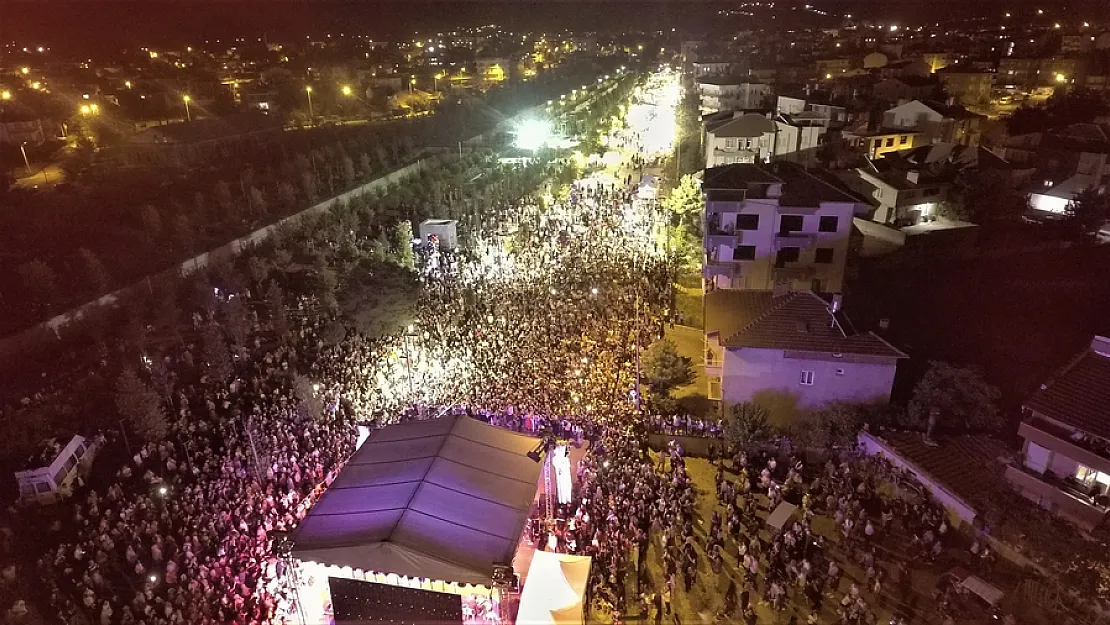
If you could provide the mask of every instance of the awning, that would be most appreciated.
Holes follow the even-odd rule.
[[[534,554],[520,601],[516,623],[531,625],[582,625],[584,621],[584,598],[592,561],[589,556],[579,556],[538,551]]]
[[[294,533],[294,556],[302,560],[371,571],[454,582],[490,585],[494,563],[511,563],[528,513],[535,498],[541,466],[525,456],[539,440],[461,416],[451,416],[399,424],[376,432],[359,448]]]

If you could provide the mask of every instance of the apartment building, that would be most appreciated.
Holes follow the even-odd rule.
[[[776,161],[770,165],[734,164],[706,169],[702,187],[706,197],[704,246],[706,251],[703,274],[707,289],[733,289],[838,292],[842,289],[853,216],[866,213],[868,207],[854,196],[796,164]]]
[[[734,113],[732,117],[721,120],[706,121],[705,132],[706,167],[712,167],[737,163],[760,163],[781,159],[813,165],[816,159],[816,154],[826,130],[827,119],[804,114],[798,116],[786,115],[771,116],[754,113]]]
[[[1021,464],[1007,467],[1006,477],[1014,487],[1027,498],[1085,529],[1092,529],[1105,522],[1110,514],[1110,338],[1096,335],[1089,346],[1023,404],[1025,418],[1017,433],[1023,439]]]
[[[712,77],[699,79],[697,85],[700,101],[700,106],[702,115],[726,111],[751,110],[764,108],[771,93],[771,86],[767,84],[743,82],[735,78]]]
[[[982,123],[985,117],[971,112],[958,105],[925,100],[913,100],[885,111],[882,125],[884,129],[913,130],[922,132],[921,139],[926,143],[934,143],[945,142],[968,146],[979,145]]]
[[[983,106],[990,104],[994,76],[993,72],[972,69],[968,67],[949,66],[938,71],[937,74],[948,95],[964,106]]]

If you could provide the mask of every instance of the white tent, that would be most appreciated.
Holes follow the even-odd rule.
[[[300,525],[294,536],[294,556],[302,561],[407,577],[491,586],[494,563],[511,563],[536,493],[541,466],[525,456],[539,440],[459,415],[393,425],[375,433],[361,446]]]
[[[784,501],[779,504],[771,514],[767,517],[767,524],[776,530],[781,531],[786,523],[798,508],[796,505]]]
[[[581,625],[584,621],[584,597],[591,567],[591,557],[538,551],[533,556],[526,583],[520,598],[519,608],[516,622],[520,625]]]

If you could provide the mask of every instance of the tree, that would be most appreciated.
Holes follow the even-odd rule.
[[[1003,425],[997,405],[1000,394],[998,389],[986,382],[976,369],[932,360],[924,376],[915,387],[912,398],[908,406],[908,415],[918,424],[928,423],[932,411],[938,423],[950,429],[995,431]]]
[[[1078,193],[1065,207],[1065,223],[1070,235],[1076,240],[1089,240],[1094,237],[1110,218],[1110,199],[1103,193],[1094,188],[1088,188]]]
[[[27,263],[20,265],[17,271],[25,288],[39,304],[46,306],[53,304],[58,294],[57,275],[49,265],[42,260],[36,259]]]
[[[134,431],[144,439],[154,441],[164,439],[169,429],[159,395],[138,376],[133,369],[128,368],[123,371],[116,382],[115,403],[120,417],[130,423]]]
[[[174,217],[172,234],[174,242],[178,249],[187,253],[192,253],[196,246],[196,234],[192,223],[187,214],[183,213],[179,213]]]
[[[278,195],[283,205],[288,209],[295,207],[297,202],[296,191],[295,187],[290,183],[286,181],[282,181],[278,186]]]
[[[643,358],[643,373],[645,378],[653,391],[662,395],[667,395],[675,388],[691,383],[694,378],[694,373],[691,359],[679,355],[676,344],[669,339],[663,339],[651,344]]]
[[[805,425],[805,436],[810,444],[816,447],[831,447],[841,445],[850,445],[854,440],[865,419],[865,413],[862,406],[855,404],[843,402],[834,402],[823,406],[810,414]]]
[[[362,153],[359,159],[359,164],[360,174],[364,180],[369,180],[372,176],[373,171],[370,158],[368,154]]]
[[[227,336],[239,354],[243,355],[250,334],[251,324],[249,312],[244,297],[233,297],[228,304],[226,326]]]
[[[227,182],[221,180],[215,185],[214,194],[215,200],[222,212],[221,217],[227,218],[232,216],[234,209],[234,205],[231,193],[230,188]]]
[[[260,289],[262,284],[265,282],[272,268],[270,261],[264,257],[258,254],[254,254],[248,258],[248,271],[255,286]]]
[[[303,171],[301,174],[301,188],[302,192],[309,201],[314,201],[317,197],[317,186],[315,177],[311,171]]]
[[[671,221],[672,225],[691,224],[697,220],[704,209],[704,199],[699,181],[691,175],[683,175],[679,183],[662,203],[665,209],[671,213],[672,217]]]
[[[298,417],[307,420],[320,420],[324,415],[324,405],[319,393],[319,385],[313,383],[305,376],[298,374],[293,378],[293,388],[298,401],[297,406]]]
[[[221,384],[229,382],[233,372],[233,365],[227,343],[216,325],[210,323],[202,330],[202,350],[207,373],[216,381]]]
[[[87,248],[82,247],[77,251],[81,259],[86,280],[90,283],[98,294],[106,292],[110,285],[110,276],[105,266],[95,254]]]
[[[1028,198],[1018,192],[1008,174],[998,170],[979,170],[960,176],[957,181],[954,196],[960,206],[959,210],[951,209],[950,213],[962,216],[968,220],[981,225],[1018,220],[1028,209]]]
[[[263,214],[267,212],[268,206],[264,195],[259,188],[253,186],[248,190],[248,195],[252,211],[257,214]]]
[[[343,155],[341,165],[342,169],[341,170],[345,186],[350,188],[354,183],[356,174],[354,164],[351,158]]]
[[[725,427],[725,436],[727,441],[731,443],[746,446],[763,439],[769,434],[769,412],[761,406],[752,402],[744,402],[733,405],[730,409]]]
[[[396,223],[392,231],[392,236],[395,258],[398,265],[410,270],[415,270],[415,256],[412,247],[413,232],[411,224],[408,220],[403,220]]]
[[[337,319],[333,319],[325,325],[320,337],[323,341],[330,345],[335,345],[340,343],[346,336],[346,329],[342,322]]]

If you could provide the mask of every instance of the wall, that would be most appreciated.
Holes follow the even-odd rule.
[[[780,349],[731,348],[725,351],[722,387],[722,400],[727,404],[754,400],[768,407],[777,423],[791,420],[799,409],[818,407],[833,401],[888,402],[897,366],[894,359],[832,358],[830,354],[821,358],[789,357]],[[812,387],[800,384],[802,370],[814,372]]]

